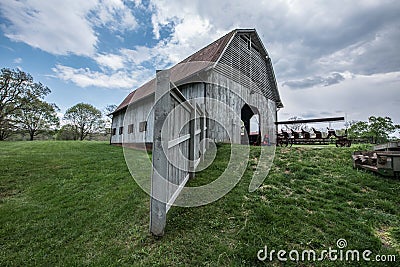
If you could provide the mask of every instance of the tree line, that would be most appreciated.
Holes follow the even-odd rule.
[[[0,141],[5,140],[13,134],[22,132],[28,134],[30,140],[34,140],[35,136],[41,133],[48,132],[57,132],[57,139],[68,140],[83,140],[92,134],[97,133],[107,134],[105,124],[110,123],[110,119],[106,115],[115,110],[116,106],[112,105],[107,106],[103,112],[90,104],[84,103],[79,103],[66,110],[63,119],[66,123],[60,129],[60,120],[57,114],[60,110],[55,103],[47,103],[44,99],[51,91],[48,87],[39,82],[34,82],[31,75],[20,70],[12,70],[4,67],[0,72]],[[395,125],[390,117],[382,117],[370,116],[368,121],[352,121],[347,123],[346,126],[348,137],[352,139],[372,139],[371,141],[375,143],[382,143],[389,140],[391,134],[400,129],[400,125]],[[307,126],[300,124],[294,124],[289,126],[296,131]],[[298,120],[302,118],[294,117],[288,120]],[[344,133],[344,129],[338,130]]]
[[[0,141],[8,139],[14,134],[21,133],[25,133],[29,135],[29,140],[33,140],[38,135],[42,133],[57,132],[57,139],[62,139],[83,140],[93,133],[102,133],[106,134],[105,124],[111,121],[102,112],[91,104],[83,103],[79,103],[68,109],[65,113],[63,119],[66,123],[60,129],[60,118],[56,115],[60,110],[55,103],[48,103],[44,99],[51,91],[48,87],[39,82],[34,82],[31,75],[18,69],[14,70],[7,68],[3,68],[0,72]],[[111,113],[116,107],[114,104],[106,107],[104,113],[107,114]]]
[[[396,131],[400,131],[400,125],[395,125],[390,117],[369,116],[368,121],[354,121],[348,122],[346,126],[348,127],[347,131],[348,135],[351,139],[370,139],[372,143],[384,143],[390,140],[390,136],[396,132]]]

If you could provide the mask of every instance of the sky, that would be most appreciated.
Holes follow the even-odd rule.
[[[41,82],[52,90],[45,101],[57,103],[63,113],[68,108],[80,102],[90,103],[100,109],[112,104],[119,105],[126,95],[153,77],[156,69],[168,68],[235,28],[256,28],[271,58],[284,108],[279,111],[279,120],[286,120],[291,117],[312,118],[342,116],[349,120],[367,120],[370,115],[391,117],[395,123],[400,124],[400,2],[387,0],[332,1],[262,0],[193,0],[189,1],[177,0],[162,1],[158,0],[70,0],[66,1],[58,0],[1,0],[0,5],[0,67],[24,70],[31,74],[36,82]]]

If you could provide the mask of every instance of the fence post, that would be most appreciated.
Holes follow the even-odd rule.
[[[189,178],[194,178],[195,176],[195,159],[196,143],[195,141],[196,137],[195,133],[196,129],[196,111],[197,113],[196,105],[195,101],[192,101],[193,109],[190,115],[189,131],[190,135],[189,152],[189,160],[190,164],[189,169]]]
[[[206,148],[205,143],[205,112],[203,109],[203,114],[200,118],[200,127],[201,131],[200,136],[201,149],[201,160],[204,160],[205,152]]]
[[[168,172],[168,164],[167,151],[163,151],[163,147],[168,149],[168,138],[169,126],[163,123],[167,123],[166,119],[170,111],[171,106],[170,104],[171,100],[169,90],[170,92],[170,70],[164,70],[162,71],[157,71],[156,76],[154,119],[153,148],[152,160],[153,168],[151,180],[150,218],[150,231],[153,235],[160,236],[164,235],[164,231],[166,223],[166,206],[167,200]]]

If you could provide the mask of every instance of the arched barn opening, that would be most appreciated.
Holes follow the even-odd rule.
[[[247,144],[247,140],[250,145],[260,145],[260,118],[259,111],[256,107],[252,107],[247,104],[246,104],[242,107],[241,112],[241,119],[242,123],[241,132],[241,144]]]

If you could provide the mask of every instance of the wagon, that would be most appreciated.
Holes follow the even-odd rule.
[[[354,152],[352,156],[353,160],[353,168],[364,169],[380,174],[384,176],[393,176],[399,179],[400,175],[400,142],[393,142],[391,143],[383,144],[374,147],[375,151],[358,151]]]

